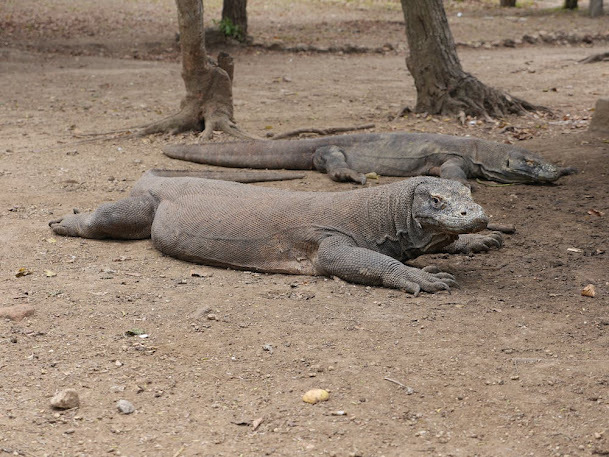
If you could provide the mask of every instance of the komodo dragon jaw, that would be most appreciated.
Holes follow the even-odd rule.
[[[441,188],[424,183],[418,185],[415,191],[412,206],[412,216],[425,231],[432,231],[437,233],[460,234],[477,232],[485,229],[488,223],[488,219],[481,206],[472,201],[470,189],[458,182],[450,180],[445,180],[445,185]]]
[[[577,169],[570,167],[560,167],[552,164],[531,153],[524,153],[520,151],[512,151],[508,153],[504,163],[500,171],[482,168],[482,172],[487,179],[503,183],[538,184],[543,184],[555,182],[561,177],[577,173]]]

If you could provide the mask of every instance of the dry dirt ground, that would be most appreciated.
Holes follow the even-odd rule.
[[[239,126],[257,135],[307,126],[320,127],[374,122],[377,130],[436,131],[518,142],[554,162],[579,167],[580,173],[551,186],[480,187],[475,196],[495,221],[516,224],[517,233],[506,236],[504,249],[474,256],[434,256],[418,259],[416,265],[436,264],[455,275],[462,286],[451,293],[413,297],[399,291],[353,285],[327,278],[258,274],[192,265],[159,254],[148,241],[95,241],[53,236],[46,223],[76,207],[85,210],[122,197],[146,168],[203,168],[173,161],[160,154],[162,144],[195,140],[192,135],[82,142],[84,133],[114,130],[150,122],[175,111],[183,90],[176,56],[174,7],[171,1],[3,1],[0,7],[0,126],[0,306],[29,305],[35,312],[21,321],[0,320],[0,455],[274,456],[562,456],[609,455],[609,138],[584,134],[596,99],[608,95],[609,63],[582,65],[577,60],[595,52],[609,51],[607,42],[486,48],[459,47],[464,67],[486,82],[554,110],[556,117],[527,116],[486,123],[410,115],[390,122],[402,104],[415,105],[414,85],[404,66],[404,38],[398,2],[250,2],[251,31],[255,42],[380,45],[393,42],[394,51],[364,54],[271,52],[260,47],[232,48],[237,64],[234,93]],[[446,5],[457,41],[491,41],[544,31],[593,34],[609,30],[609,15],[593,20],[580,13],[544,10],[532,2],[517,10],[501,11],[489,2],[452,2]],[[332,183],[326,176],[308,171],[304,180],[266,184],[287,189],[347,190],[357,186]],[[57,389],[76,388],[81,407],[65,411],[52,410],[48,402]],[[312,406],[301,401],[303,392],[318,387],[331,391],[329,401]],[[129,416],[115,409],[119,398],[131,401],[137,410]],[[220,14],[218,1],[206,7],[209,21]],[[588,283],[596,287],[594,299],[580,295]],[[132,329],[142,329],[149,337],[126,336]]]

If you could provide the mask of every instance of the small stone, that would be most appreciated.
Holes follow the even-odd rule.
[[[581,292],[581,295],[584,296],[594,298],[596,294],[595,288],[593,284],[589,284],[585,286]]]
[[[217,315],[212,313],[210,314],[208,314],[207,317],[208,320],[213,320],[213,321],[217,320]]]
[[[321,401],[327,401],[329,398],[329,392],[323,389],[313,389],[308,391],[303,395],[302,400],[307,403],[315,404]]]
[[[122,399],[118,401],[116,405],[119,412],[123,414],[132,414],[135,410],[135,408],[133,404],[126,400]]]
[[[59,409],[69,409],[74,408],[79,406],[80,402],[78,393],[73,389],[65,389],[55,394],[52,398],[50,402],[52,407]]]

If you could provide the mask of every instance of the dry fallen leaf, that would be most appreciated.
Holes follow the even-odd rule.
[[[256,431],[259,426],[260,426],[264,419],[263,417],[260,417],[256,419],[252,422],[252,430],[255,431]]]
[[[601,217],[605,214],[604,213],[600,211],[593,208],[587,211],[589,212],[586,212],[590,215],[595,215],[599,217]]]
[[[19,277],[23,277],[29,275],[31,275],[33,272],[31,270],[22,267],[16,272],[15,276],[19,278]]]
[[[302,400],[307,403],[314,404],[323,401],[327,401],[329,398],[329,392],[323,389],[313,389],[308,391],[303,395]]]
[[[45,270],[44,269],[44,273],[46,277],[53,277],[57,276],[57,273],[51,270],[47,270],[49,269]]]
[[[594,285],[593,284],[589,284],[585,286],[581,292],[581,295],[584,296],[593,298],[596,294]]]

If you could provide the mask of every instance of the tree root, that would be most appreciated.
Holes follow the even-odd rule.
[[[242,131],[226,114],[216,112],[205,115],[202,113],[200,108],[192,103],[188,103],[183,107],[181,111],[173,115],[149,125],[137,133],[138,136],[143,136],[160,133],[167,133],[174,135],[187,131],[195,131],[201,132],[200,139],[201,142],[211,139],[214,131],[220,131],[234,137],[242,139],[259,139],[255,136]]]
[[[290,137],[297,136],[304,133],[311,133],[321,135],[328,135],[345,132],[352,131],[362,130],[374,128],[376,124],[365,124],[360,126],[340,127],[332,127],[323,129],[317,128],[302,128],[293,130],[272,136],[272,139],[282,139]]]
[[[532,104],[526,101],[510,95],[498,89],[485,85],[472,75],[465,73],[463,77],[448,88],[444,97],[440,100],[439,114],[456,114],[463,112],[470,115],[487,119],[503,117],[510,114],[522,115],[528,112],[541,111],[551,113],[549,109],[543,106]]]
[[[510,95],[498,89],[486,85],[469,73],[462,72],[452,77],[446,85],[431,84],[427,81],[425,87],[417,87],[417,103],[414,112],[421,113],[437,114],[449,116],[454,115],[460,116],[467,115],[485,119],[489,121],[495,118],[500,118],[512,114],[522,115],[528,112],[538,111],[551,113],[551,109],[538,105],[534,105],[526,101]]]

